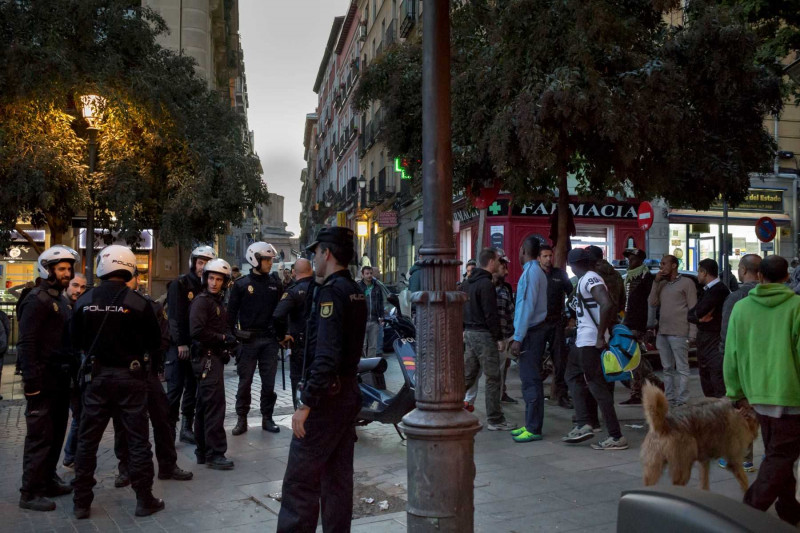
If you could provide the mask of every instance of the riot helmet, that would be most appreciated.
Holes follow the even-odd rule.
[[[98,255],[96,274],[100,279],[105,280],[113,276],[119,277],[127,282],[132,278],[136,267],[136,259],[135,255],[129,248],[119,245],[111,245],[101,250]]]

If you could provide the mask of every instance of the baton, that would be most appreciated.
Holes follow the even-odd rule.
[[[282,383],[283,389],[285,392],[286,388],[285,364],[285,360],[286,354],[285,348],[281,347],[281,351],[282,373]]]

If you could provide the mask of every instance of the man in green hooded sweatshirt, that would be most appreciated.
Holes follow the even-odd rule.
[[[766,453],[757,478],[745,494],[744,502],[753,507],[765,511],[774,503],[777,514],[783,520],[793,524],[800,524],[800,504],[795,497],[796,480],[793,472],[794,464],[800,455],[800,299],[791,288],[784,285],[788,277],[788,262],[780,256],[772,255],[763,260],[759,268],[759,284],[749,292],[749,296],[734,305],[727,331],[723,368],[727,396],[741,405],[749,403],[756,411],[760,425]]]

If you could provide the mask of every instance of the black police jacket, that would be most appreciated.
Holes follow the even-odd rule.
[[[167,307],[171,340],[175,346],[188,346],[192,343],[189,329],[189,310],[192,300],[202,292],[201,281],[192,271],[178,277],[169,284],[167,296]]]
[[[75,364],[68,329],[71,313],[68,300],[59,289],[44,281],[41,285],[31,290],[20,304],[18,354],[26,393],[48,390],[69,388],[70,367]]]
[[[166,311],[161,303],[152,299],[149,295],[141,294],[151,306],[158,322],[161,333],[160,344],[158,352],[151,355],[151,367],[155,373],[162,372],[165,361],[165,355],[170,343],[170,336],[168,319]]]
[[[316,291],[308,320],[305,382],[301,398],[303,403],[313,408],[331,393],[330,387],[338,378],[355,378],[362,351],[367,319],[367,308],[364,295],[352,278],[349,271],[345,269],[329,275]]]
[[[228,316],[223,301],[222,293],[214,295],[204,291],[195,299],[190,311],[190,329],[192,341],[199,343],[206,349],[218,350],[224,347],[225,336],[231,333],[228,323]]]
[[[101,366],[120,367],[127,367],[135,360],[143,363],[145,354],[158,354],[161,344],[161,330],[151,304],[140,294],[127,288],[122,281],[104,281],[101,285],[86,292],[76,303],[71,324],[71,332],[75,348],[95,357]]]
[[[263,332],[275,336],[275,330],[273,322],[273,313],[283,294],[283,286],[274,276],[252,273],[238,279],[232,287],[228,306],[228,321],[230,329],[233,330],[238,322],[242,330]]]
[[[282,338],[287,332],[298,341],[298,337],[305,332],[307,319],[306,312],[306,302],[313,276],[309,276],[293,283],[288,287],[284,293],[273,314],[278,337]]]

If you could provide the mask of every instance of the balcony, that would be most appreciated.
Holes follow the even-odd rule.
[[[417,21],[417,6],[418,0],[402,0],[400,7],[400,38],[407,38]]]
[[[376,52],[375,50],[375,55],[374,57],[376,58],[381,56],[384,50],[384,45],[382,41],[377,47]]]
[[[390,182],[393,178],[392,174],[387,174],[385,167],[384,169],[381,169],[378,175],[378,199],[381,201],[385,200],[390,197],[394,194],[394,184]]]
[[[368,200],[367,205],[372,208],[380,203],[378,197],[376,185],[376,178],[371,178],[369,182],[368,195]]]
[[[367,33],[367,24],[366,20],[362,20],[360,24],[359,23],[358,36],[358,40],[362,42],[366,41]]]

